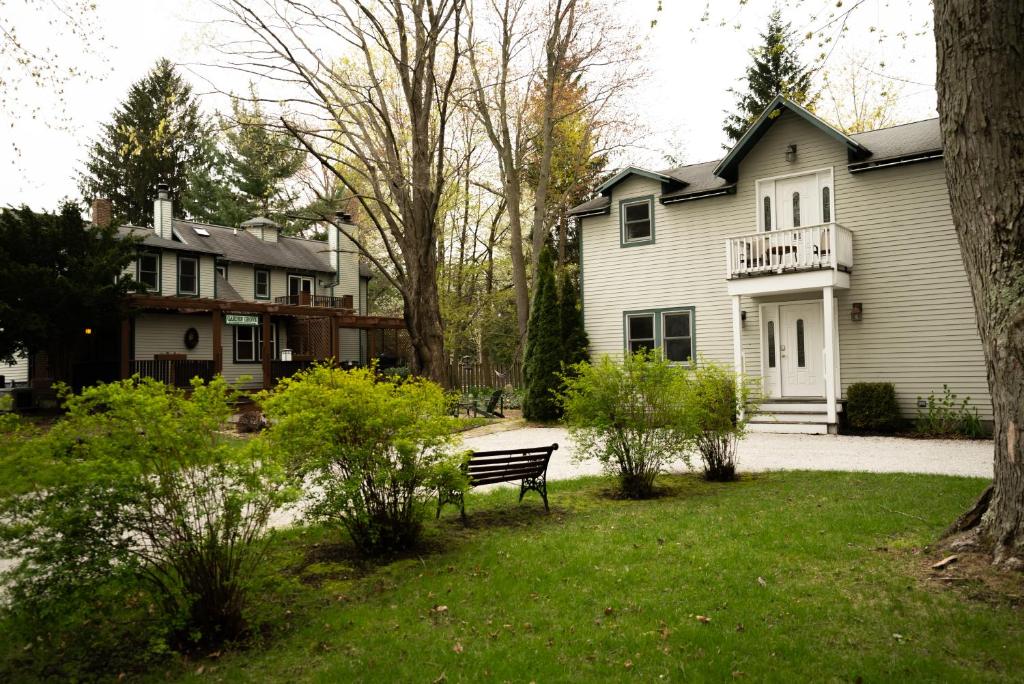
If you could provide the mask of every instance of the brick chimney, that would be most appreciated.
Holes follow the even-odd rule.
[[[98,227],[105,228],[110,226],[112,219],[112,200],[105,198],[94,198],[91,204],[91,220],[92,224]]]
[[[170,197],[169,189],[168,185],[164,183],[157,184],[157,197],[154,202],[154,230],[159,237],[169,240],[173,238],[172,220],[173,214],[173,203]]]

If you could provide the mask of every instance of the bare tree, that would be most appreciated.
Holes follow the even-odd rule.
[[[326,210],[318,217],[337,226],[401,293],[415,371],[439,382],[444,379],[445,357],[437,278],[439,225],[442,199],[450,174],[445,153],[456,94],[455,87],[462,54],[461,31],[465,0],[222,0],[221,6],[249,38],[221,47],[232,56],[229,66],[272,80],[292,94],[281,98],[295,114],[281,113],[280,125],[351,193],[374,230],[381,249],[370,249],[367,240]],[[338,53],[327,55],[324,46],[338,47]]]
[[[1024,69],[1024,5],[1018,0],[936,0],[934,4],[939,105],[947,177],[954,221],[974,299],[979,331],[985,353],[994,414],[994,488],[984,496],[974,518],[981,521],[971,533],[993,551],[995,563],[1024,570],[1024,343],[1024,89],[1020,80]]]
[[[902,84],[874,69],[870,57],[856,54],[851,56],[840,66],[829,69],[822,74],[822,90],[819,96],[817,113],[847,134],[859,133],[895,125],[903,121],[900,115],[899,106],[903,88]]]

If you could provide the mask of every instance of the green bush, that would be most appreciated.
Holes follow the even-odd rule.
[[[848,387],[845,408],[847,422],[853,429],[884,433],[894,432],[900,426],[900,411],[896,398],[894,384],[885,382],[861,382],[852,384]]]
[[[623,494],[630,498],[644,498],[653,495],[655,478],[671,461],[682,460],[689,465],[688,452],[691,446],[691,420],[683,400],[687,392],[687,369],[670,363],[660,356],[641,351],[625,357],[620,364],[605,356],[596,362],[578,364],[562,377],[566,386],[560,396],[570,434],[576,446],[577,460],[597,458],[607,471],[619,478]]]
[[[465,455],[451,453],[457,421],[448,414],[448,401],[441,387],[431,382],[415,378],[402,382],[379,379],[368,369],[343,370],[324,366],[315,366],[279,383],[274,391],[262,394],[259,400],[271,423],[265,434],[272,445],[286,455],[291,473],[308,484],[307,516],[314,520],[343,525],[360,551],[373,555],[407,549],[417,543],[427,502],[439,487],[461,491],[468,485],[460,467]]]
[[[232,392],[221,378],[208,385],[195,380],[189,397],[154,380],[134,379],[85,389],[79,397],[63,392],[68,414],[44,434],[24,434],[2,440],[8,445],[0,453],[0,556],[20,559],[4,577],[11,601],[5,618],[10,624],[37,631],[35,642],[73,649],[108,668],[119,666],[119,658],[136,658],[173,648],[213,645],[244,634],[247,589],[258,574],[269,516],[294,495],[277,460],[257,443],[244,446],[231,445],[216,433],[231,413]],[[116,624],[126,615],[134,616],[129,624]]]
[[[561,407],[556,397],[561,383],[559,377],[565,353],[562,337],[557,288],[555,280],[552,254],[550,247],[545,247],[540,257],[536,279],[534,297],[531,305],[523,371],[526,389],[522,406],[523,415],[527,420],[552,421],[560,417]]]
[[[984,436],[984,429],[975,407],[971,407],[971,401],[969,396],[958,402],[958,394],[952,393],[947,384],[943,384],[943,397],[936,397],[935,392],[929,395],[924,409],[919,408],[914,430],[921,436],[934,437],[956,437],[976,438]],[[918,397],[919,403],[922,398]]]
[[[736,475],[738,441],[744,436],[749,413],[755,410],[749,386],[735,372],[716,364],[702,359],[692,371],[684,397],[687,416],[693,436],[695,449],[700,455],[703,465],[705,478],[712,481],[733,481]]]

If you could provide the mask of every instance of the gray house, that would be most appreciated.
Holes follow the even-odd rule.
[[[723,159],[656,172],[629,167],[603,184],[597,197],[571,210],[581,225],[581,279],[584,316],[594,356],[645,347],[661,349],[671,361],[688,362],[700,356],[729,364],[760,381],[765,403],[753,426],[762,431],[823,433],[836,430],[847,386],[858,381],[892,381],[904,417],[916,416],[919,398],[948,386],[962,397],[969,395],[984,420],[992,419],[986,372],[971,296],[951,218],[938,119],[934,119],[847,136],[799,106],[781,97],[776,99]]]

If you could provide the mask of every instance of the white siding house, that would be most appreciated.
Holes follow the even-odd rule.
[[[971,297],[950,212],[937,119],[847,137],[794,104],[779,97],[722,160],[654,172],[630,167],[604,184],[596,198],[572,210],[581,225],[581,282],[584,317],[593,355],[621,355],[624,349],[653,345],[680,362],[701,356],[737,367],[759,380],[767,407],[756,423],[763,430],[818,432],[835,429],[848,385],[863,381],[892,381],[904,417],[916,416],[918,399],[947,385],[960,396],[970,396],[984,420],[992,418],[985,366]]]

